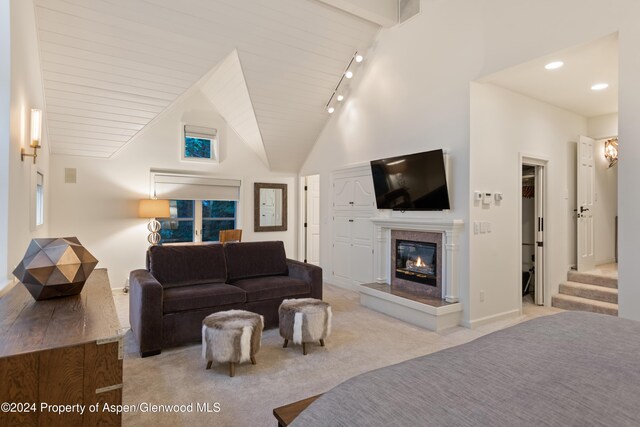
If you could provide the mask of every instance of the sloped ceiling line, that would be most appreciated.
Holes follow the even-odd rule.
[[[210,101],[216,109],[237,134],[254,152],[264,163],[268,168],[270,166],[249,93],[237,50],[233,50],[219,65],[214,73],[201,85],[200,90]]]

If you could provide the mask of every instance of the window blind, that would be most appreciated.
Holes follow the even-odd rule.
[[[152,179],[153,193],[154,197],[161,199],[180,200],[240,200],[240,189],[241,181],[232,179],[223,179],[189,175],[154,173]]]
[[[216,138],[217,134],[217,129],[190,125],[185,125],[184,128],[185,136],[188,137],[199,138],[211,140]]]

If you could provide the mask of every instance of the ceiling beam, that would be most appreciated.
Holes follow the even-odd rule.
[[[316,0],[329,5],[387,28],[398,24],[398,0]]]

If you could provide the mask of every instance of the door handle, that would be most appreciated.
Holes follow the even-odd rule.
[[[585,206],[581,206],[580,209],[580,213],[582,213],[586,211],[589,211],[589,209],[584,207]]]

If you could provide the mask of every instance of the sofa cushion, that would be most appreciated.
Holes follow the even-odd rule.
[[[166,288],[216,282],[225,283],[227,274],[223,246],[218,244],[202,245],[151,246],[148,252],[149,270],[156,279]]]
[[[224,246],[228,275],[228,282],[232,283],[238,280],[249,278],[276,275],[286,275],[288,271],[286,260],[286,256],[283,242],[279,241],[267,241],[263,242],[258,242],[226,243]]]
[[[269,276],[267,277],[245,279],[234,282],[235,286],[245,291],[247,295],[247,302],[268,300],[278,298],[300,296],[309,294],[311,290],[309,285],[303,281],[298,279],[294,279],[287,276]]]
[[[210,307],[217,307],[219,306],[246,302],[246,293],[241,289],[237,287],[220,283],[210,283],[187,286],[182,286],[165,289],[163,293],[163,313],[170,313],[193,310]]]

